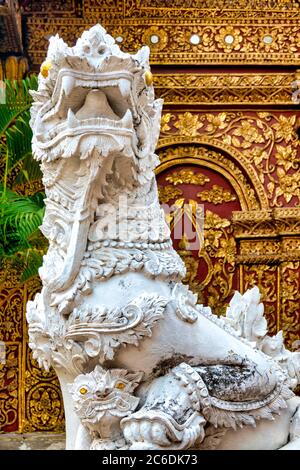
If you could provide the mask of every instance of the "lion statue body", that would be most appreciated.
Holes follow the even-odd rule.
[[[159,205],[154,170],[158,163],[155,148],[159,134],[162,102],[154,99],[148,47],[143,47],[135,56],[124,52],[99,24],[83,33],[73,48],[57,36],[51,38],[46,62],[41,67],[38,91],[32,92],[34,101],[31,113],[34,157],[41,162],[46,195],[46,212],[41,230],[49,241],[49,248],[40,271],[43,289],[27,306],[30,346],[41,367],[54,367],[60,382],[64,400],[68,449],[131,449],[280,448],[286,445],[300,448],[299,401],[292,391],[300,381],[300,355],[285,349],[281,334],[269,338],[258,289],[254,288],[243,295],[236,293],[229,306],[225,317],[217,318],[208,307],[197,304],[197,298],[181,281],[185,274],[184,264],[173,248],[163,210]]]

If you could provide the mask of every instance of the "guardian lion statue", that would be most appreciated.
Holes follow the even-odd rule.
[[[300,448],[300,400],[292,392],[300,380],[300,354],[285,350],[281,333],[269,338],[259,292],[256,287],[243,294],[235,293],[224,317],[216,317],[208,307],[197,304],[197,298],[181,281],[185,274],[184,264],[173,248],[169,229],[159,203],[154,171],[158,161],[155,150],[159,134],[162,100],[155,100],[149,63],[149,48],[143,46],[136,55],[122,52],[116,42],[99,24],[83,33],[74,47],[69,47],[59,36],[51,37],[47,57],[41,68],[38,90],[32,91],[33,101],[31,112],[33,157],[40,162],[46,194],[46,210],[41,230],[50,242],[40,272],[43,288],[27,306],[30,346],[41,368],[54,367],[60,382],[65,407],[67,449],[259,449]]]

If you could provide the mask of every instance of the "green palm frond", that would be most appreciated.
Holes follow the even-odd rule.
[[[38,274],[38,270],[42,264],[43,260],[43,253],[39,250],[34,249],[30,249],[25,253],[24,260],[24,266],[22,274],[20,280],[21,282],[25,282],[29,280],[30,278],[34,277]]]
[[[7,130],[6,135],[6,144],[9,157],[7,167],[7,171],[9,172],[20,162],[32,154],[31,147],[32,132],[29,124],[30,116],[30,111],[24,111],[18,118],[15,123]]]
[[[21,196],[7,189],[5,193],[0,191],[0,241],[2,257],[11,256],[23,249],[30,249],[30,243],[28,239],[38,228],[41,225],[44,213],[43,194],[37,194],[33,196]]]
[[[4,172],[0,186],[0,263],[6,260],[18,266],[21,283],[38,274],[38,269],[42,262],[42,256],[46,250],[47,244],[45,239],[39,230],[44,214],[44,193],[37,193],[28,197],[12,190],[20,185],[22,190],[22,183],[32,182],[40,180],[41,174],[38,163],[33,160],[31,148],[32,131],[29,124],[32,99],[29,93],[30,89],[37,90],[37,76],[32,76],[20,82],[12,82],[6,81],[6,99],[4,104],[0,104],[0,162]]]
[[[29,93],[30,89],[36,90],[38,85],[37,82],[37,77],[34,75],[25,79],[20,83],[16,81],[12,82],[8,80],[5,81],[5,103],[0,104],[0,138],[4,135],[6,131],[14,120],[16,120],[24,111],[28,111],[31,105],[32,99]]]
[[[18,172],[14,171],[19,177],[18,182],[30,181],[31,175],[26,169],[34,166],[35,171],[33,175],[41,176],[37,169],[37,164],[28,165],[28,160],[33,161],[31,151],[31,146],[32,132],[29,124],[30,118],[30,108],[32,99],[29,93],[29,89],[37,89],[37,80],[36,76],[31,76],[21,82],[22,83],[6,81],[6,98],[5,103],[0,104],[0,158],[5,163],[1,165],[5,167],[3,178],[5,188],[11,172],[17,168]]]
[[[28,182],[41,180],[42,175],[39,164],[36,160],[33,160],[32,155],[28,154],[23,158],[22,163],[17,175],[13,181],[12,186],[14,189],[17,185],[28,183]]]

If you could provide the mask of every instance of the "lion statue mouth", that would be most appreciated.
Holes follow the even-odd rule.
[[[94,75],[78,73],[72,70],[62,70],[59,74],[51,103],[52,107],[48,110],[46,105],[41,123],[43,130],[39,136],[41,148],[47,149],[53,146],[66,137],[86,133],[92,134],[97,133],[109,134],[120,133],[127,137],[132,138],[133,134],[133,117],[138,118],[131,91],[133,76],[128,73],[119,73],[120,77],[106,73]],[[60,120],[62,124],[55,124]]]

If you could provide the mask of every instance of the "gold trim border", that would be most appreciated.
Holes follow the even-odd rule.
[[[222,104],[237,105],[289,105],[296,106],[296,104],[292,99],[292,85],[299,77],[299,71],[293,73],[194,73],[154,74],[154,84],[156,96],[163,99],[165,106],[172,105],[218,105]]]

